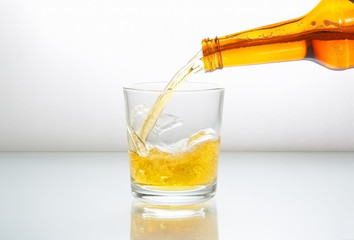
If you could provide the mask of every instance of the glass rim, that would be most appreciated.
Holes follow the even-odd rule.
[[[179,87],[175,90],[166,90],[165,87],[167,86],[168,82],[139,82],[137,83],[133,83],[129,85],[125,86],[123,86],[123,90],[126,91],[133,91],[161,93],[168,92],[168,91],[173,92],[197,92],[218,91],[222,91],[225,89],[222,86],[214,83],[206,82],[188,82],[182,83],[180,87]],[[190,88],[184,88],[186,87],[192,87]]]

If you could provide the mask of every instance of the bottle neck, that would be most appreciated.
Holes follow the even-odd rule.
[[[307,59],[312,60],[326,67],[333,69],[346,69],[354,66],[354,0],[322,0],[315,8],[303,17],[245,31],[213,39],[204,39],[202,43],[204,70],[211,71],[225,67],[259,64]]]

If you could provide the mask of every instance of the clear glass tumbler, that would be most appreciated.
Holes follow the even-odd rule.
[[[143,202],[162,204],[186,204],[202,202],[214,196],[216,187],[220,140],[220,133],[222,113],[224,89],[216,85],[207,83],[185,83],[175,91],[163,90],[167,83],[139,83],[124,88],[124,94],[125,100],[131,180],[132,195]]]

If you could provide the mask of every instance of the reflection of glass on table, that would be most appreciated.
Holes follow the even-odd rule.
[[[217,215],[216,206],[214,201],[209,201],[193,205],[175,206],[165,206],[153,205],[136,201],[134,201],[132,205],[131,218],[131,240],[194,240],[198,239],[209,240],[217,240],[218,236]]]

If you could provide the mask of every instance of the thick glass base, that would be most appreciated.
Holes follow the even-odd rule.
[[[186,190],[160,190],[154,189],[150,187],[137,185],[132,182],[131,185],[132,195],[137,199],[143,202],[154,204],[167,205],[183,205],[199,203],[204,202],[211,198],[215,195],[216,191],[216,182],[215,182],[208,186],[201,186]]]

